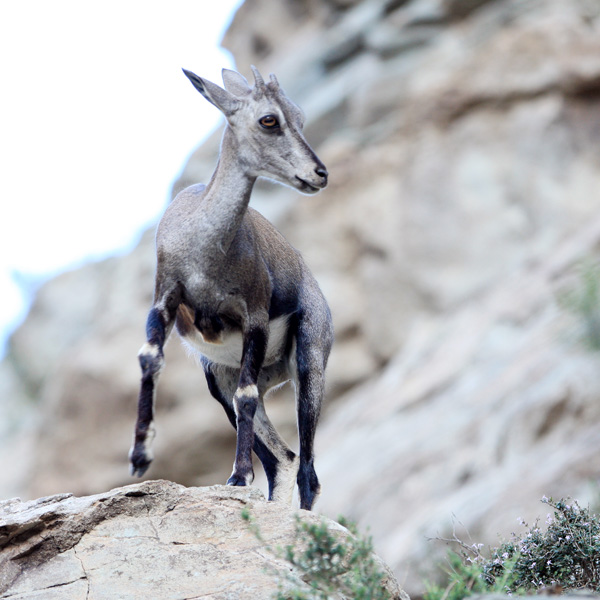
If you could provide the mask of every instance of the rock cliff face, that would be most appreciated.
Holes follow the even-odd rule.
[[[436,546],[427,537],[448,533],[454,514],[477,540],[491,543],[514,528],[517,517],[534,518],[541,495],[574,496],[586,503],[600,471],[600,358],[573,340],[578,320],[556,304],[557,290],[578,285],[574,267],[582,260],[597,259],[600,248],[600,3],[592,0],[469,0],[333,0],[329,2],[246,0],[224,39],[245,75],[251,62],[278,75],[281,85],[308,113],[306,134],[332,175],[329,188],[317,197],[299,198],[293,191],[267,183],[257,186],[253,201],[305,255],[331,304],[337,336],[329,374],[329,400],[317,437],[317,468],[324,487],[318,509],[329,515],[345,514],[372,528],[376,545],[410,591],[419,591],[419,570],[431,567]],[[20,458],[8,461],[4,494],[94,493],[127,483],[126,460],[135,413],[138,373],[136,358],[152,289],[152,233],[146,234],[134,252],[60,276],[42,289],[26,322],[13,337],[9,359],[1,366],[13,427],[5,432],[5,449],[20,443]],[[226,481],[232,465],[234,434],[219,406],[210,399],[201,375],[175,341],[167,348],[167,365],[159,385],[157,457],[150,474],[194,486]],[[215,163],[219,132],[192,156],[175,188],[207,179]],[[294,439],[294,417],[288,393],[271,399],[268,408],[286,438]],[[26,419],[19,398],[36,398],[34,418]]]
[[[297,546],[296,517],[311,525],[320,523],[319,517],[306,511],[298,513],[275,503],[267,503],[257,488],[234,488],[226,486],[190,488],[164,481],[153,481],[117,489],[98,495],[79,498],[64,494],[24,503],[17,500],[0,503],[0,598],[60,600],[141,599],[179,600],[201,598],[220,600],[253,600],[272,597],[279,587],[305,589],[300,574],[276,553],[276,547]],[[383,584],[394,600],[409,600],[389,572]],[[352,534],[335,522],[326,521],[328,529],[343,543]],[[262,537],[260,542],[242,518],[242,509],[249,511]],[[386,573],[386,567],[375,557],[381,572]]]

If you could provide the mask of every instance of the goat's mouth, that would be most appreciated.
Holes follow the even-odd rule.
[[[321,190],[325,186],[317,186],[308,182],[305,180],[295,175],[297,181],[299,182],[298,188],[305,193],[310,194],[315,194]]]

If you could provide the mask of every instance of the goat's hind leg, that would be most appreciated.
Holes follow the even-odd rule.
[[[140,477],[145,473],[153,459],[153,455],[151,447],[155,435],[154,420],[154,409],[157,381],[164,364],[164,355],[163,350],[164,344],[172,328],[175,311],[161,310],[155,306],[150,311],[147,319],[146,330],[147,340],[138,353],[138,358],[142,372],[141,384],[138,402],[138,413],[133,444],[129,453],[130,469],[131,475],[136,475]]]
[[[269,500],[278,501],[291,505],[298,472],[299,459],[278,433],[267,415],[264,404],[264,399],[270,390],[277,387],[290,379],[289,371],[283,361],[263,369],[259,378],[259,387],[260,397],[254,421],[255,435],[255,441],[254,450],[261,461],[267,477],[269,486]]]
[[[261,372],[258,383],[259,397],[253,423],[254,427],[254,436],[253,449],[261,462],[268,480],[269,492],[269,500],[282,501],[291,504],[292,496],[298,469],[298,458],[279,436],[266,414],[262,398],[265,392],[273,386],[284,382],[290,376],[284,376],[282,368],[268,367]],[[211,395],[222,405],[233,427],[237,430],[237,418],[233,401],[233,397],[237,387],[239,372],[234,369],[205,362],[203,366]]]
[[[254,450],[261,461],[267,477],[269,489],[269,500],[282,502],[291,506],[298,472],[299,458],[286,444],[275,429],[265,411],[264,404],[261,397],[256,413],[254,422],[255,432]]]

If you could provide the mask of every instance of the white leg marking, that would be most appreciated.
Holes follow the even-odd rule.
[[[154,440],[156,435],[156,430],[153,422],[151,422],[148,429],[144,445],[144,451],[148,460],[152,460],[154,457],[152,446]]]
[[[281,502],[291,506],[293,500],[293,496],[299,465],[299,458],[297,455],[293,461],[289,462],[285,459],[279,461],[278,470],[275,479],[275,483],[273,493],[273,501]]]
[[[150,356],[154,358],[159,355],[159,350],[158,346],[157,346],[147,342],[143,344],[138,353],[138,357],[143,355]]]
[[[237,388],[236,393],[235,391],[234,399],[238,399],[244,396],[255,397],[259,396],[258,388],[256,384],[252,384],[241,388]]]
[[[154,359],[158,359],[158,366],[152,376],[154,382],[160,374],[165,364],[164,358],[161,354],[158,346],[146,342],[140,349],[138,353],[138,358],[145,357],[149,357],[154,360]],[[156,389],[153,394],[155,396]]]

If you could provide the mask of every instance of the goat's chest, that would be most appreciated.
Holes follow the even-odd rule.
[[[240,328],[226,327],[217,338],[210,338],[204,335],[195,327],[191,327],[184,333],[180,331],[182,339],[187,347],[194,353],[198,353],[215,363],[225,365],[230,367],[239,368],[241,363],[243,348],[243,338]],[[289,326],[289,314],[274,319],[269,322],[269,335],[267,349],[263,365],[267,366],[279,361],[285,351]]]

